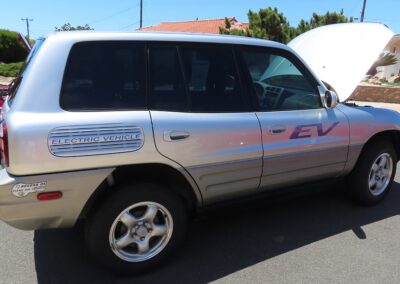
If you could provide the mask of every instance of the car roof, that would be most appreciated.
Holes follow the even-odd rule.
[[[267,40],[241,36],[224,35],[177,32],[152,32],[144,31],[122,32],[73,31],[66,31],[64,32],[58,32],[50,35],[46,38],[51,38],[54,40],[61,40],[78,42],[85,41],[127,41],[131,40],[136,41],[154,41],[177,42],[215,43],[241,45],[248,45],[268,47],[292,50],[285,45],[277,42]]]

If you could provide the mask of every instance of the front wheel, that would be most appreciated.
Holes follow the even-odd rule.
[[[378,203],[387,195],[391,188],[395,176],[396,170],[397,155],[393,147],[392,143],[382,140],[368,146],[363,152],[355,168],[349,177],[349,185],[354,201],[363,205],[370,205]]]
[[[181,198],[162,186],[150,183],[143,183],[122,188],[105,201],[88,220],[86,231],[86,240],[89,251],[95,259],[105,266],[116,272],[127,274],[136,273],[159,265],[167,256],[173,252],[182,240],[186,231],[187,213],[185,203]]]

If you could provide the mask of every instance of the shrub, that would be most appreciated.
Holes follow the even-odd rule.
[[[19,41],[18,33],[14,32],[0,29],[0,62],[10,63],[13,62],[18,62],[23,61],[26,57],[28,53],[27,51]]]
[[[15,77],[18,75],[24,64],[24,62],[18,62],[18,63],[0,64],[0,76],[11,77]]]

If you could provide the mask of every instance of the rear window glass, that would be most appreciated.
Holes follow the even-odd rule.
[[[150,49],[150,85],[151,107],[156,110],[173,111],[182,111],[186,110],[186,96],[185,87],[179,61],[177,50],[175,47],[155,47]]]
[[[111,110],[115,109],[122,110],[142,109],[146,107],[145,58],[144,44],[129,42],[86,42],[74,45],[71,50],[65,71],[62,89],[61,93],[60,104],[63,109],[72,111],[77,110]]]
[[[233,112],[247,110],[242,100],[242,94],[232,49],[228,46],[223,46],[210,45],[206,47],[204,45],[197,47],[195,46],[182,48],[182,54],[184,63],[185,75],[187,82],[190,95],[191,106],[191,110],[197,112]]]

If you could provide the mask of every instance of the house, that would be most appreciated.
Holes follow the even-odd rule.
[[[400,74],[400,34],[394,36],[387,46],[384,50],[383,52],[389,52],[395,55],[397,59],[397,63],[396,64],[377,68],[378,72],[378,77],[388,79],[394,76],[399,76]]]
[[[144,27],[138,30],[149,31],[160,31],[183,32],[201,33],[216,34],[220,34],[220,28],[225,28],[225,18],[220,19],[196,20],[189,21],[175,22],[162,22],[159,24],[154,26]],[[231,25],[231,29],[243,30],[247,30],[249,26],[245,23],[238,22],[234,16],[227,18]]]

